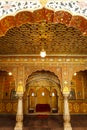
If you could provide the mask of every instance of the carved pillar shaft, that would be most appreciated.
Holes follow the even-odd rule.
[[[22,101],[23,103],[22,98],[22,94],[20,97],[19,95],[18,101],[18,105],[16,118],[17,123],[16,121],[16,125],[14,129],[15,130],[23,130],[23,106]]]
[[[52,111],[52,96],[50,94],[50,103],[51,113]]]
[[[70,115],[69,111],[68,98],[68,94],[64,94],[64,130],[72,130],[72,129],[70,121]]]
[[[29,95],[27,95],[26,104],[26,113],[30,112],[29,111]]]
[[[37,101],[37,95],[35,93],[35,111],[36,113],[36,109]]]

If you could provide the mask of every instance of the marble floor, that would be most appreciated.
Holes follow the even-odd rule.
[[[61,115],[24,115],[24,119],[23,124],[24,127],[23,130],[63,130],[63,116]],[[71,124],[73,129],[71,130],[87,130],[87,115],[72,115],[71,118]],[[16,121],[16,116],[14,115],[0,115],[0,130],[14,130],[14,128]]]

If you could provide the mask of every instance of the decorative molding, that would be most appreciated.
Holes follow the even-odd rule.
[[[12,64],[15,65],[30,64],[34,63],[34,64],[38,63],[37,64],[39,63],[40,64],[44,63],[42,64],[49,64],[54,63],[52,64],[64,63],[68,63],[66,64],[70,63],[74,63],[72,64],[76,63],[79,64],[77,63],[82,64],[86,64],[87,62],[87,56],[83,56],[77,57],[79,56],[72,56],[74,57],[70,56],[72,57],[66,56],[58,56],[52,57],[54,56],[43,58],[38,57],[40,56],[36,57],[38,56],[1,56],[0,59],[0,64],[6,63],[8,65]]]

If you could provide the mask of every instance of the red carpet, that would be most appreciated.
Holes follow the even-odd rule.
[[[37,115],[38,118],[48,118],[49,115]]]

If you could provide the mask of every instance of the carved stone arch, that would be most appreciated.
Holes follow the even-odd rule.
[[[32,74],[28,76],[28,78],[26,82],[26,90],[28,85],[29,88],[29,84],[34,81],[38,81],[39,79],[39,82],[43,80],[47,80],[48,81],[53,82],[59,86],[60,88],[60,82],[58,78],[55,74],[56,73],[50,72],[52,71],[40,70],[42,71],[37,71],[32,73]]]
[[[26,91],[29,96],[29,93],[31,89],[32,88],[35,92],[34,91],[35,95],[37,95],[37,91],[42,87],[46,88],[49,92],[50,90],[50,95],[51,93],[51,92],[54,88],[56,90],[57,94],[57,96],[59,96],[61,92],[61,89],[60,84],[56,84],[56,83],[50,80],[46,79],[37,79],[39,80],[31,81],[32,82],[28,85],[30,86],[26,89]],[[33,86],[35,82],[37,82],[36,85],[37,83],[36,87],[31,87]],[[41,86],[40,87],[38,83],[40,83]],[[44,85],[46,84],[47,86]],[[45,80],[46,80],[46,81],[45,82]],[[44,84],[43,85],[43,83],[44,83]],[[47,84],[48,84],[49,85],[47,85]],[[38,87],[37,88],[37,86],[38,86]],[[51,86],[53,87],[50,87]]]
[[[87,22],[86,18],[82,17],[84,16],[77,15],[75,16],[71,14],[73,13],[63,10],[64,11],[60,10],[56,11],[56,12],[53,10],[45,8],[40,8],[42,9],[38,9],[32,12],[28,10],[24,11],[26,10],[24,10],[17,12],[17,14],[15,16],[11,15],[11,16],[9,15],[4,18],[3,17],[0,21],[1,25],[1,29],[0,34],[1,36],[6,34],[6,32],[10,29],[14,27],[17,27],[26,23],[32,23],[44,21],[55,23],[60,23],[64,24],[69,27],[73,27],[78,29],[79,30],[84,34],[87,35]],[[7,23],[8,26],[7,27],[5,23]],[[77,22],[80,21],[79,23]],[[83,25],[84,23],[84,27]]]
[[[51,92],[51,96],[53,92],[56,96],[57,95],[57,91],[56,88],[52,88]]]
[[[72,73],[70,77],[70,81],[71,80],[74,74],[75,73],[81,71],[87,70],[87,66],[85,64],[83,65],[78,65],[80,66],[76,65],[76,67],[74,64],[74,67],[72,71]]]
[[[56,84],[54,85],[56,86],[52,87],[51,92],[54,91],[56,91],[56,95],[59,96],[61,92],[61,89],[60,84]]]
[[[86,90],[87,86],[86,88],[87,84],[87,79],[86,81],[87,77],[87,69],[83,70],[85,69],[76,71],[72,77],[71,84],[71,90],[70,95],[70,99],[83,99],[87,98],[86,94],[87,96],[87,88]]]
[[[52,107],[57,107],[52,109],[57,109],[56,110],[56,111],[54,110],[52,111],[55,111],[56,113],[59,107],[58,105],[59,100],[58,98],[60,94],[59,95],[59,90],[61,91],[60,81],[58,77],[59,76],[56,76],[54,72],[43,70],[38,70],[40,71],[36,71],[32,73],[32,74],[28,76],[28,78],[26,82],[26,87],[25,85],[26,90],[25,92],[27,96],[28,105],[27,107],[29,112],[34,111],[38,110],[37,109],[38,104],[47,104],[48,107],[49,105],[49,110],[51,113]],[[54,97],[55,96],[54,98],[51,92],[51,91],[55,90],[55,91]],[[33,91],[34,93],[32,96]],[[44,96],[42,95],[45,94]],[[53,103],[54,101],[54,105]]]
[[[1,87],[0,90],[1,88],[1,96],[2,94],[1,98],[2,96],[1,100],[4,100],[2,101],[9,99],[7,100],[11,100],[12,98],[12,100],[17,98],[15,97],[16,91],[16,81],[17,79],[15,75],[14,77],[15,72],[14,67],[8,66],[0,65],[0,79],[1,85],[0,83]]]
[[[40,66],[38,65],[39,66],[34,65],[36,66],[32,66],[30,69],[28,65],[25,69],[25,70],[24,84],[26,85],[26,82],[29,76],[38,71],[42,71],[43,70],[51,72],[55,74],[58,78],[60,82],[60,85],[62,85],[62,77],[61,76],[62,70],[60,66],[54,68],[56,69],[52,70],[52,68],[47,66],[47,68],[46,66],[44,70],[41,64]],[[58,70],[58,71],[57,72],[57,70]]]
[[[17,79],[17,68],[13,67],[9,66],[11,67],[3,65],[0,65],[0,69],[1,71],[5,71],[9,73],[10,72],[11,72],[14,78],[15,82],[16,85]]]

